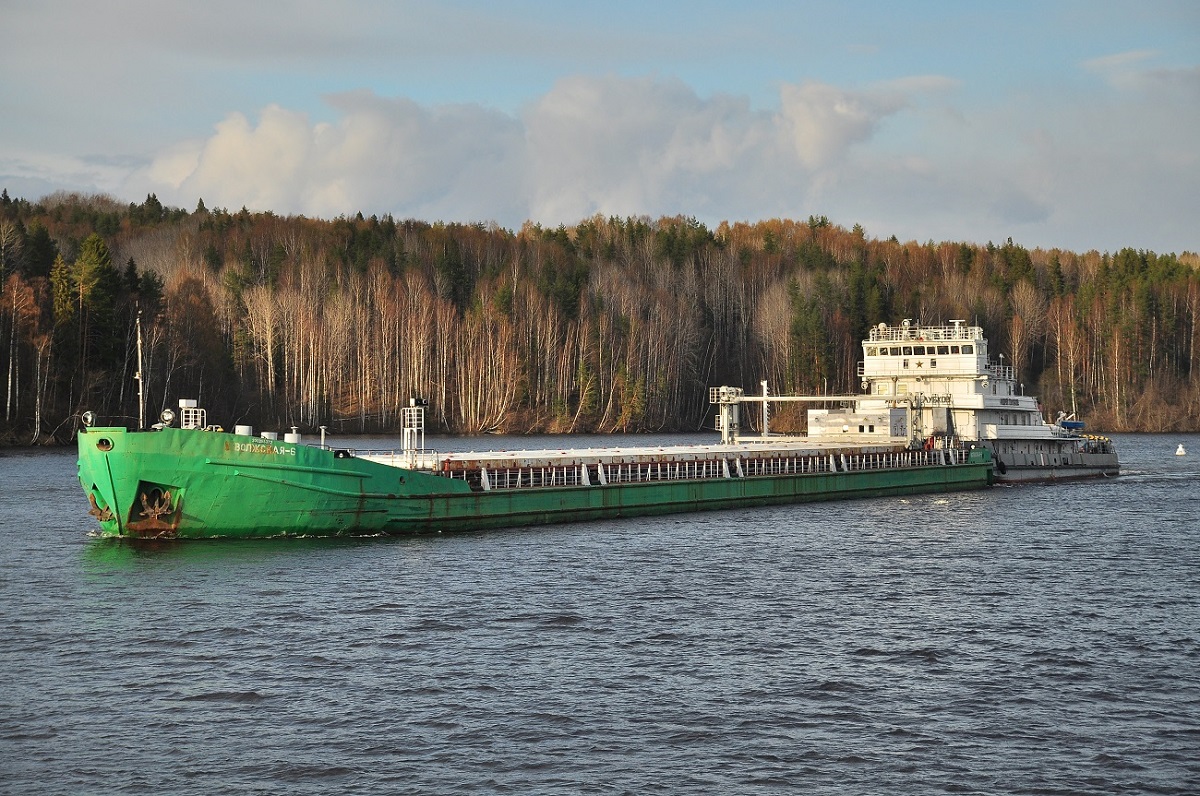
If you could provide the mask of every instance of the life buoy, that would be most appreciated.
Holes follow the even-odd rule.
[[[935,440],[933,436],[931,436],[924,442],[924,451],[930,451],[934,450],[935,446]]]

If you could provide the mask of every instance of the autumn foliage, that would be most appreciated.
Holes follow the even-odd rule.
[[[153,195],[140,205],[122,205],[107,197],[55,195],[35,203],[0,195],[0,368],[6,384],[0,438],[19,443],[69,439],[87,408],[111,423],[137,424],[136,319],[141,311],[144,346],[143,376],[151,420],[181,397],[197,397],[217,422],[269,429],[327,426],[336,433],[392,432],[411,396],[428,398],[432,428],[459,433],[692,430],[708,422],[707,386],[731,383],[753,390],[766,378],[775,392],[856,392],[860,341],[871,324],[905,318],[936,323],[960,318],[979,324],[1048,410],[1075,412],[1108,431],[1200,429],[1200,261],[1194,254],[1164,255],[1126,249],[1115,253],[1027,250],[1018,244],[922,243],[875,239],[820,218],[724,224],[712,231],[691,218],[593,218],[553,230],[530,224],[516,232],[485,224],[449,224],[360,216],[329,221],[197,207],[193,212],[163,207]]]

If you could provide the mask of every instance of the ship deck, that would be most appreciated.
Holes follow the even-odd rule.
[[[863,454],[889,453],[904,449],[904,441],[877,441],[867,444],[847,438],[825,441],[804,437],[773,437],[769,438],[744,438],[737,444],[691,444],[671,446],[649,446],[473,451],[350,451],[356,457],[383,464],[410,469],[490,469],[574,466],[592,464],[618,464],[705,461],[721,459],[753,459],[846,453]]]

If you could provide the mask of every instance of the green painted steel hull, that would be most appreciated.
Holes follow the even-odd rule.
[[[454,531],[674,513],[808,501],[977,489],[991,484],[992,463],[987,450],[973,450],[966,464],[776,476],[724,478],[475,491],[467,483],[422,471],[401,469],[321,448],[214,432],[172,429],[134,433],[121,428],[92,428],[79,435],[79,479],[104,534],[137,538],[244,538],[389,534]]]

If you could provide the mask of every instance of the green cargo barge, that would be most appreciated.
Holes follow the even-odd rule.
[[[203,410],[185,406],[183,428],[162,424],[149,432],[91,425],[78,435],[80,480],[104,535],[145,539],[363,535],[458,531],[849,498],[979,489],[992,483],[992,460],[984,448],[913,449],[908,440],[889,437],[821,443],[801,437],[772,437],[709,445],[441,454],[424,448],[422,409],[405,409],[404,449],[386,454],[303,444],[292,434],[282,440],[252,436],[247,428],[234,435],[204,424]],[[724,427],[736,426],[736,403],[722,406]]]

